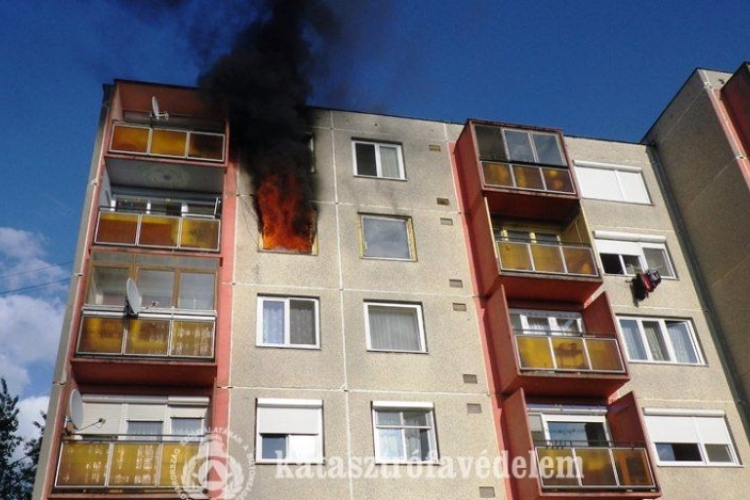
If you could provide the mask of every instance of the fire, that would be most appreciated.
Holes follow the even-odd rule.
[[[269,250],[284,250],[302,253],[311,253],[314,234],[314,224],[315,212],[306,207],[304,201],[304,195],[300,187],[299,181],[293,174],[279,174],[275,173],[265,175],[256,191],[256,199],[262,226],[263,248]]]

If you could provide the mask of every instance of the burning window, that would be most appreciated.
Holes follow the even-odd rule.
[[[261,247],[266,250],[274,250],[301,253],[312,253],[314,244],[316,223],[316,211],[307,203],[304,188],[297,177],[292,174],[274,174],[265,175],[256,192],[256,201],[261,223],[261,232],[262,236]]]

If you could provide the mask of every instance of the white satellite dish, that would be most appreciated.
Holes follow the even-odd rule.
[[[77,430],[81,429],[84,420],[83,403],[81,394],[77,389],[73,389],[69,395],[68,406],[68,416],[74,428]]]
[[[158,101],[156,96],[152,96],[151,102],[152,106],[152,118],[159,120],[161,119],[168,120],[169,116],[168,112],[161,112]]]
[[[128,278],[126,282],[126,313],[130,316],[137,317],[141,311],[141,304],[142,298],[138,290],[135,282],[132,278]]]

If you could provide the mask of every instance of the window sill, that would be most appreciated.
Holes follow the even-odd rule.
[[[397,465],[410,466],[414,465],[429,466],[438,466],[442,465],[439,459],[427,461],[420,461],[398,460],[384,460],[375,458],[375,465],[380,466],[390,466]]]
[[[399,350],[377,349],[371,348],[367,348],[367,352],[375,353],[396,354],[421,354],[425,355],[430,353],[427,351],[417,351]]]
[[[381,257],[369,256],[361,255],[360,258],[366,260],[376,260],[385,261],[408,262],[416,262],[416,258],[407,258],[385,257]]]
[[[312,350],[321,350],[321,345],[290,345],[270,344],[266,344],[256,343],[256,347],[262,348],[277,349],[292,349],[309,351]]]
[[[395,178],[391,177],[373,176],[358,174],[355,173],[353,176],[355,178],[366,179],[379,180],[388,181],[392,181],[407,182],[408,178]]]
[[[709,364],[705,363],[685,363],[669,362],[665,362],[645,360],[635,360],[627,359],[628,363],[638,364],[645,365],[668,366],[684,367],[707,368]]]
[[[264,459],[256,459],[255,462],[256,465],[287,465],[291,466],[314,465],[325,465],[326,462],[324,458],[319,459],[304,461],[295,461]]]
[[[660,467],[674,467],[683,468],[687,467],[700,468],[725,468],[740,469],[745,468],[743,464],[731,463],[713,463],[691,462],[658,462],[657,460],[656,465]]]

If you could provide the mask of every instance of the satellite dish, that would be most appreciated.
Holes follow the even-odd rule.
[[[68,406],[68,416],[74,428],[78,430],[82,427],[84,419],[82,396],[77,389],[73,389],[69,395]]]
[[[159,120],[161,119],[168,120],[169,116],[167,112],[161,112],[158,101],[156,96],[152,96],[151,102],[152,106],[152,118]]]
[[[126,313],[130,316],[137,317],[141,311],[141,303],[142,299],[135,282],[132,278],[128,278],[126,282]]]

